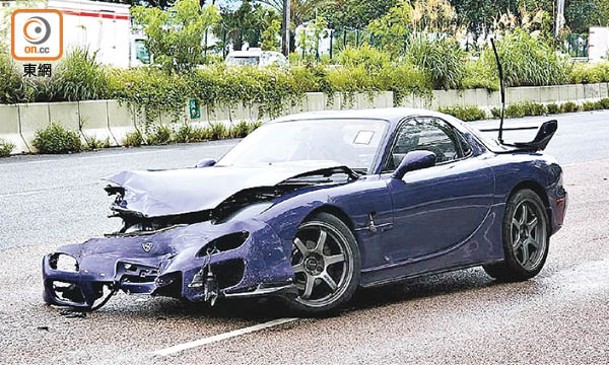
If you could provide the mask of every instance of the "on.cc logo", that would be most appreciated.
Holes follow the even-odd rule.
[[[55,61],[61,58],[63,51],[63,16],[60,10],[54,9],[17,9],[12,13],[11,22],[11,52],[14,59],[20,61]]]
[[[51,35],[51,26],[47,20],[39,16],[35,16],[28,19],[25,23],[23,29],[23,33],[26,40],[31,44],[35,45],[39,45],[47,41]]]

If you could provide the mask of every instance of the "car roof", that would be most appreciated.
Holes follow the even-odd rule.
[[[279,118],[274,121],[278,123],[291,121],[302,120],[329,119],[368,119],[385,120],[395,124],[407,117],[420,115],[440,117],[453,123],[458,122],[456,119],[445,114],[425,109],[409,108],[379,108],[377,109],[343,110],[321,111],[300,113],[294,114]]]

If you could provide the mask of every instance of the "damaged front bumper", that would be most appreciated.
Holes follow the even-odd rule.
[[[293,272],[291,266],[291,242],[283,242],[267,224],[253,219],[232,224],[213,225],[208,222],[174,228],[150,235],[117,236],[92,239],[82,244],[64,246],[43,258],[44,300],[50,304],[79,308],[89,310],[104,297],[104,291],[123,291],[129,294],[145,294],[181,298],[195,302],[209,302],[213,304],[217,298],[232,298],[268,295],[296,296],[297,290],[293,283]]]

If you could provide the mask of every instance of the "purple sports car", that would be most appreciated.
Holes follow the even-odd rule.
[[[370,287],[421,275],[480,266],[493,278],[506,281],[527,280],[540,272],[547,258],[550,237],[561,227],[567,203],[561,168],[553,158],[542,152],[557,128],[556,121],[544,122],[533,141],[508,145],[488,140],[452,116],[425,110],[409,109],[379,109],[298,114],[267,123],[248,136],[218,161],[203,160],[194,168],[157,171],[124,171],[108,178],[107,193],[115,197],[110,210],[123,222],[120,231],[79,244],[63,246],[43,258],[44,299],[47,303],[92,311],[105,303],[114,292],[166,296],[213,304],[219,299],[267,296],[281,297],[296,312],[310,314],[332,311],[348,302],[358,287]]]

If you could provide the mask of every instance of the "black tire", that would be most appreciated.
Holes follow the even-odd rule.
[[[289,300],[288,304],[291,310],[302,315],[312,315],[329,314],[342,307],[351,299],[359,284],[361,263],[359,250],[354,235],[344,222],[335,216],[327,213],[319,213],[301,224],[298,229],[294,239],[291,262],[295,275],[295,283],[298,288],[298,296]]]
[[[549,250],[549,239],[548,218],[544,204],[540,197],[533,191],[529,189],[522,189],[513,194],[507,202],[502,228],[502,240],[505,260],[499,263],[483,266],[486,273],[490,276],[500,281],[521,281],[529,279],[537,275],[544,266]]]

